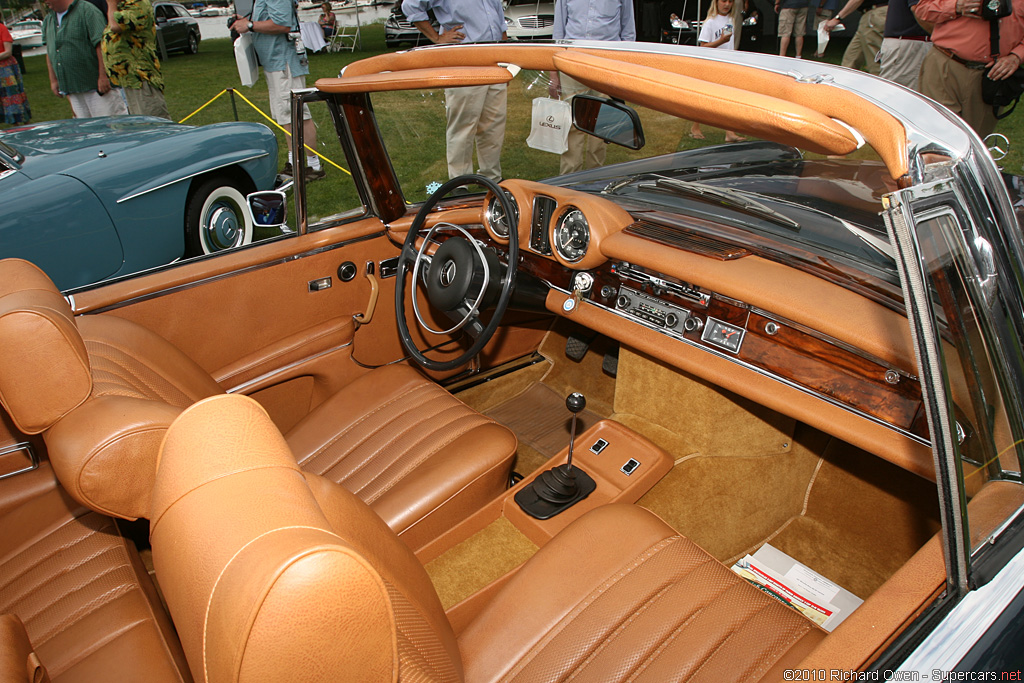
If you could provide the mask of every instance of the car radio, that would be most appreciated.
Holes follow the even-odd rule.
[[[615,304],[615,308],[633,317],[675,332],[682,333],[690,312],[684,309],[673,305],[638,290],[620,284]]]

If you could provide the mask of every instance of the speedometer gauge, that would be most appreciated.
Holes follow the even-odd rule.
[[[578,209],[572,208],[561,215],[552,234],[555,250],[566,262],[577,262],[585,256],[590,240],[589,224],[583,212]]]
[[[491,229],[496,236],[503,239],[508,239],[510,232],[510,226],[518,226],[519,217],[518,206],[512,194],[506,191],[504,193],[511,207],[512,215],[510,220],[505,214],[504,208],[501,202],[497,196],[492,196],[488,202],[486,213],[486,220]]]

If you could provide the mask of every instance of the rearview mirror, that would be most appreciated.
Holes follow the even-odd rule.
[[[639,150],[644,146],[645,140],[641,122],[637,113],[625,104],[605,98],[586,95],[577,95],[572,98],[573,122],[576,128],[601,139],[634,150]]]
[[[247,201],[254,224],[261,227],[280,227],[286,224],[287,218],[287,199],[285,193],[280,191],[260,191],[247,195]]]

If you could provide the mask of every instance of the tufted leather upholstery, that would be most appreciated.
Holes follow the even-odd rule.
[[[24,432],[43,433],[53,466],[62,483],[76,500],[98,512],[130,519],[148,515],[157,448],[170,422],[188,405],[223,391],[208,373],[163,338],[133,322],[111,316],[87,316],[77,319],[46,275],[27,261],[0,260],[0,341],[18,351],[0,360],[0,401]],[[343,484],[365,499],[411,545],[421,545],[467,516],[504,490],[517,445],[513,433],[469,408],[411,368],[392,365],[369,372],[313,411],[287,435],[304,468]]]
[[[529,681],[583,680],[776,681],[815,647],[825,634],[810,621],[749,585],[695,544],[681,536],[645,509],[629,505],[609,505],[592,511],[559,534],[527,563],[459,637],[468,681],[516,680]]]
[[[396,365],[383,367],[352,382],[288,432],[286,439],[302,469],[341,484],[368,503],[412,547],[419,547],[499,495],[506,485],[517,440],[509,430],[472,409],[409,367]],[[501,453],[501,457],[483,457],[486,453]]]
[[[32,677],[47,672],[53,683],[103,681],[191,681],[178,641],[134,548],[121,536],[112,519],[79,507],[54,485],[51,473],[49,488],[25,492],[23,499],[7,506],[0,519],[4,533],[0,541],[0,614],[11,615],[0,621],[0,677],[23,672],[24,680],[43,680]],[[3,490],[6,504],[11,486],[23,486],[19,481],[5,480]],[[40,480],[47,473],[40,470],[23,477]]]
[[[156,479],[151,535],[157,571],[194,675],[214,682],[300,677],[304,680],[558,681],[571,679],[611,681],[758,681],[779,678],[819,642],[824,634],[802,616],[762,594],[648,512],[630,505],[609,505],[586,514],[546,545],[503,587],[456,641],[423,568],[407,548],[348,491],[297,469],[286,443],[257,403],[241,396],[218,396],[189,407],[167,432]]]

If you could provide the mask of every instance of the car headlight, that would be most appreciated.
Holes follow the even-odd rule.
[[[742,24],[744,26],[756,26],[758,22],[757,15],[752,15],[744,20]]]
[[[505,17],[506,26],[509,27],[513,27],[516,25],[515,24],[514,20],[508,17]]]
[[[684,30],[689,28],[687,22],[679,18],[671,19],[670,26],[675,29],[680,29]]]

